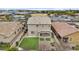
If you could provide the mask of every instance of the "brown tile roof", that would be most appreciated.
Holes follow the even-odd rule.
[[[9,36],[17,29],[18,29],[20,25],[19,24],[21,23],[17,22],[0,22],[0,35]]]
[[[63,37],[67,35],[69,35],[78,31],[78,29],[74,27],[71,26],[73,25],[70,25],[64,22],[52,22],[52,25],[53,27],[60,36]]]
[[[27,22],[27,24],[50,24],[51,26],[51,19],[47,16],[33,16],[29,18]]]

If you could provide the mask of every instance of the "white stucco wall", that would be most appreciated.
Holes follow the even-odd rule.
[[[38,32],[43,31],[50,31],[51,29],[51,25],[37,25],[39,26],[33,25],[28,25],[28,36],[38,36]],[[31,33],[31,31],[34,31],[34,34]]]

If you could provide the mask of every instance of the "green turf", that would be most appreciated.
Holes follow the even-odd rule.
[[[0,43],[0,49],[2,50],[6,50],[10,48],[10,44],[6,43]]]
[[[38,48],[38,38],[36,37],[27,37],[29,38],[24,38],[20,45],[20,47],[21,47],[28,50],[37,50]]]

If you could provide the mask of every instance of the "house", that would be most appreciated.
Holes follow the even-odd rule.
[[[64,22],[52,22],[52,30],[55,34],[59,40],[63,41],[65,43],[69,43],[71,47],[74,46],[79,45],[79,29],[76,28],[71,25],[68,24]]]
[[[74,16],[76,21],[79,21],[79,13],[75,13]]]
[[[47,14],[43,14],[39,13],[40,14],[31,14],[31,16],[47,16]]]
[[[0,21],[5,21],[10,20],[12,16],[11,17],[11,13],[3,12],[1,13],[0,14],[0,18],[1,20]]]
[[[22,20],[26,20],[30,15],[30,13],[28,12],[17,12],[13,13],[13,20],[17,20],[15,21]]]
[[[4,43],[10,43],[11,44],[16,40],[15,37],[18,37],[21,31],[22,31],[23,25],[19,22],[0,22],[0,44],[1,42]],[[19,40],[19,39],[18,38],[18,40]]]
[[[13,13],[13,19],[17,21],[21,19],[24,20],[25,18],[25,14],[27,13],[23,12],[15,12],[17,13]]]
[[[67,15],[58,15],[52,14],[54,15],[50,15],[51,20],[54,21],[70,21],[74,20],[74,17]]]
[[[16,21],[21,20],[25,20],[25,16],[23,15],[13,15],[13,19]]]
[[[44,51],[45,50],[51,50],[51,46],[50,48],[51,45],[50,44],[52,40],[51,37],[51,32],[52,34],[51,27],[51,21],[49,17],[47,16],[33,16],[29,18],[27,22],[28,28],[28,34],[26,35],[34,37],[33,36],[39,37],[39,49]],[[44,47],[43,48],[43,46],[44,46]],[[48,47],[48,48],[47,49],[47,47]]]
[[[39,36],[41,35],[44,36],[42,35],[47,36],[45,35],[49,36],[50,36],[51,32],[51,21],[49,17],[45,16],[32,16],[34,17],[30,17],[27,22],[28,28],[28,36]],[[46,35],[46,33],[47,33],[47,34]]]

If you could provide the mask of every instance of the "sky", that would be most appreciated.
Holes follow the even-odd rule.
[[[29,9],[33,8],[37,9],[36,8],[40,9],[38,8],[42,9],[43,7],[43,9],[48,8],[52,9],[50,8],[55,9],[70,9],[70,8],[74,9],[72,8],[77,9],[79,8],[79,0],[0,0],[0,8],[6,9],[4,8],[15,9],[24,9],[29,8]]]

